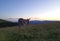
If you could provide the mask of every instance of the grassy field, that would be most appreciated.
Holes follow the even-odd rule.
[[[24,29],[19,29],[18,26],[14,26],[10,27],[0,28],[0,41],[60,41],[60,23],[53,23],[51,24],[41,24],[33,25],[25,26]]]

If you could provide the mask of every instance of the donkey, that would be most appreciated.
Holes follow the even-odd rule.
[[[24,25],[29,25],[29,20],[31,19],[26,19],[20,18],[19,17],[18,22],[19,27],[26,26]]]

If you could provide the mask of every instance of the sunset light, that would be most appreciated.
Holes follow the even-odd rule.
[[[1,5],[0,9],[1,7],[0,11],[1,9],[0,16],[1,19],[12,18],[23,18],[28,19],[26,18],[31,18],[31,20],[60,20],[60,1],[58,0],[37,0],[33,1],[35,0],[31,0],[27,1],[29,0],[24,1],[24,0],[23,1],[21,0],[16,1],[18,0],[7,0],[5,1],[0,1],[1,4],[0,7]]]

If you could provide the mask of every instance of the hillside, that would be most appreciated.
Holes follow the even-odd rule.
[[[0,28],[0,41],[60,41],[60,23],[57,24],[55,23],[51,24],[38,24],[26,26],[25,25],[24,29],[19,29],[18,26],[9,27],[5,28]]]
[[[7,21],[0,19],[0,23],[5,22]]]
[[[15,23],[8,21],[0,19],[0,27],[2,27],[13,26],[17,25],[17,23]]]

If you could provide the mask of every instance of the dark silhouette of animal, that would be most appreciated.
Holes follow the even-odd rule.
[[[26,19],[20,18],[19,17],[18,22],[19,27],[27,25],[29,25],[29,20],[31,19]]]

